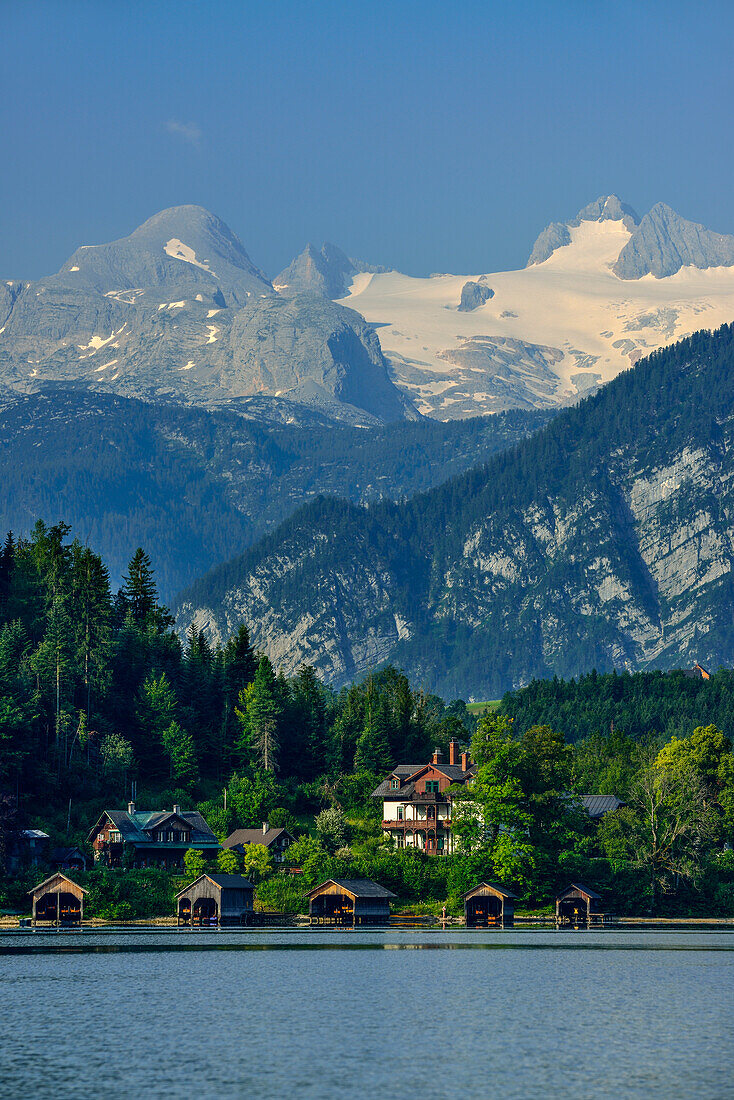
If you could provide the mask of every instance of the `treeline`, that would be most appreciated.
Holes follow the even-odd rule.
[[[568,682],[558,678],[532,681],[528,686],[505,694],[501,701],[501,712],[513,720],[515,729],[521,733],[535,725],[547,725],[564,731],[567,741],[576,742],[588,736],[622,731],[637,740],[646,737],[669,738],[687,736],[695,726],[713,724],[724,730],[734,730],[734,670],[721,669],[708,679],[687,675],[683,670],[600,674],[595,671]]]

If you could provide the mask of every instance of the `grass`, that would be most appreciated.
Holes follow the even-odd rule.
[[[486,709],[496,709],[499,707],[501,700],[492,700],[488,701],[471,703],[467,703],[467,709],[470,713],[478,715],[483,713]]]

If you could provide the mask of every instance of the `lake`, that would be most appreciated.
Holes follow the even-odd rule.
[[[639,1097],[678,1100],[734,1097],[734,931],[502,931],[169,930],[139,929],[15,932],[0,934],[0,974],[4,1005],[0,1017],[0,1098],[118,1098],[313,1097],[384,1098],[565,1097],[624,1100]]]

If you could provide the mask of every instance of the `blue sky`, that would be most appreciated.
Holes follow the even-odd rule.
[[[364,2],[135,2],[28,1],[2,4],[0,275],[33,278],[57,269],[76,246],[122,237],[157,210],[180,203],[197,202],[219,214],[241,237],[253,260],[272,276],[308,241],[331,240],[355,256],[411,272],[495,270],[523,265],[537,232],[550,220],[565,219],[597,195],[614,191],[642,212],[659,200],[718,231],[734,233],[732,201],[734,90],[734,5],[730,3],[585,2]]]

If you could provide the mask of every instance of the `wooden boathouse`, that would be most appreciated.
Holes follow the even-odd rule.
[[[572,883],[556,897],[556,924],[560,926],[566,925],[575,926],[579,924],[591,925],[593,923],[603,924],[610,918],[601,911],[601,898],[599,894],[582,884]]]
[[[487,927],[491,925],[511,924],[514,920],[514,903],[516,899],[516,895],[498,884],[482,882],[464,895],[464,907],[465,919],[467,927]]]
[[[252,922],[254,889],[250,880],[243,875],[209,874],[205,873],[176,894],[177,926],[212,927],[231,925],[246,925]]]
[[[387,925],[390,919],[390,900],[397,895],[369,879],[330,879],[305,895],[309,901],[309,916],[311,925],[335,925],[352,926],[372,924]]]
[[[57,872],[40,883],[29,893],[32,898],[32,922],[34,926],[39,922],[50,922],[56,925],[80,925],[83,918],[83,903],[86,890],[74,882],[61,872]]]

